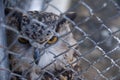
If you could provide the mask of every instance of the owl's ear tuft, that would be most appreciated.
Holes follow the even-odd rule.
[[[6,17],[6,23],[10,26],[14,26],[18,28],[19,29],[21,25],[22,17],[23,13],[20,11],[16,9],[12,8],[5,8],[4,13]]]
[[[66,16],[67,17],[72,20],[74,20],[76,18],[77,14],[78,13],[73,12],[69,12],[65,14]]]
[[[68,21],[69,23],[69,19],[70,20],[74,21],[75,17],[76,19],[77,13],[73,12],[68,12],[64,14],[61,14],[60,17],[60,21],[58,22],[58,26]],[[59,32],[60,28],[61,27],[57,27],[56,30],[56,32]],[[65,17],[62,16],[65,15]],[[67,18],[68,18],[68,19],[67,20]]]
[[[10,16],[14,17],[13,16],[15,17],[20,16],[18,17],[22,17],[22,12],[16,9],[10,8],[5,8],[4,12],[6,17],[9,13],[10,15]],[[10,13],[11,13],[12,14],[10,14]]]
[[[11,11],[12,13],[12,8],[5,8],[4,13],[6,14],[4,15],[8,15]]]
[[[77,13],[74,12],[67,12],[68,13],[62,14],[60,16],[62,16],[62,18],[59,23],[63,23],[69,20],[67,20],[67,18],[73,21],[76,18],[77,15]],[[65,17],[63,17],[63,15],[65,15]],[[66,18],[65,18],[66,17]]]

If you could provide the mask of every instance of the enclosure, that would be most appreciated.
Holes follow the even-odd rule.
[[[0,18],[0,80],[120,80],[120,5],[120,1],[118,0],[0,0],[0,11],[1,9]],[[32,55],[32,59],[31,56],[33,53],[32,49],[31,49],[27,51],[29,52],[23,53],[23,50],[27,50],[29,48],[25,48],[27,47],[21,45],[20,43],[16,44],[17,41],[22,40],[22,43],[27,43],[27,42],[32,44],[31,39],[27,36],[28,41],[26,41],[22,38],[26,38],[27,37],[21,34],[21,30],[15,28],[16,26],[20,26],[21,24],[19,20],[21,20],[20,14],[29,16],[28,15],[27,11],[35,11],[30,13],[30,14],[34,13],[38,11],[43,13],[48,13],[59,16],[60,20],[64,19],[69,22],[64,24],[70,24],[70,25],[67,32],[59,36],[58,39],[54,38],[55,43],[51,41],[48,42],[53,44],[48,47],[45,46],[38,52],[50,49],[55,45],[59,46],[61,44],[57,44],[57,41],[62,41],[62,44],[66,46],[66,50],[64,51],[58,51],[63,48],[65,47],[63,46],[59,47],[59,49],[54,52],[51,51],[45,60],[48,62],[50,61],[47,58],[52,55],[54,59],[49,64],[44,67],[40,67],[41,65],[39,67],[40,62],[44,64],[45,62],[39,54]],[[70,62],[66,62],[58,57],[68,54],[69,55],[70,51],[75,53],[71,56],[75,58]],[[63,65],[62,66],[63,69],[59,70],[55,69],[52,72],[53,66],[50,70],[49,67],[50,66],[58,63]],[[48,26],[50,25],[46,23],[39,20],[38,21],[35,17],[34,21],[39,23],[40,25],[44,26]],[[68,17],[67,13],[71,12],[69,13],[75,13],[76,18],[74,20],[70,17]],[[30,46],[34,48],[40,48],[42,44],[36,43],[38,44],[36,44],[26,46]],[[64,39],[64,37],[69,36],[74,38],[66,39]],[[10,11],[5,11],[6,8],[10,8]],[[50,29],[52,31],[53,31],[54,35],[58,35],[57,33],[52,30]],[[44,29],[49,31],[49,27]],[[18,45],[22,47],[14,47],[14,45],[18,46]],[[28,28],[31,32],[30,32],[32,35],[32,30]],[[41,17],[47,17],[47,16],[42,15]],[[30,17],[31,21],[34,17]],[[65,21],[63,21],[61,25],[63,25]],[[31,53],[29,57],[27,53]],[[60,52],[60,54],[56,54],[56,53]],[[40,17],[41,16],[34,16],[36,17]],[[10,16],[14,17],[16,18],[10,18],[12,17]],[[59,23],[59,20],[56,22]],[[37,32],[37,29],[34,30]],[[20,15],[16,15],[19,13]],[[50,24],[54,25],[54,23]],[[36,33],[36,35],[38,34],[40,33]],[[26,22],[26,17],[25,20]],[[64,27],[63,30],[64,32]],[[43,33],[44,35],[44,30]],[[36,71],[35,73],[33,72]],[[32,78],[35,77],[37,78]]]

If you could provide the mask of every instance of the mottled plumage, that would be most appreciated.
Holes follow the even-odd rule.
[[[73,45],[76,43],[75,38],[74,40],[72,33],[70,33],[66,35],[63,35],[71,31],[70,28],[70,23],[64,18],[62,18],[62,15],[59,16],[55,14],[46,12],[30,11],[29,11],[26,13],[21,13],[23,12],[18,10],[7,8],[5,10],[6,20],[6,24],[15,29],[20,33],[18,34],[13,33],[15,32],[8,31],[8,34],[11,36],[16,36],[16,38],[9,38],[13,40],[10,40],[11,42],[8,41],[9,44],[12,44],[13,41],[14,43],[10,48],[9,50],[15,53],[17,55],[10,55],[11,67],[12,70],[16,72],[22,72],[22,76],[23,74],[26,78],[26,75],[30,74],[28,79],[29,79],[33,80],[38,78],[42,70],[47,70],[53,73],[59,71],[66,68],[65,67],[65,66],[75,61],[76,59],[74,56],[74,50],[69,47]],[[67,13],[66,16],[72,20],[75,18],[75,13]],[[74,48],[75,48],[75,46],[71,47]],[[31,70],[27,72],[27,70]],[[33,66],[32,67],[32,68],[29,67]],[[75,64],[71,65],[72,66]]]

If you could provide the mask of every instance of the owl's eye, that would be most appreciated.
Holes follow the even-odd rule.
[[[52,44],[56,42],[57,42],[58,38],[59,37],[53,36],[48,42],[48,44]]]
[[[20,37],[19,39],[18,37],[18,41],[23,44],[25,44],[29,43],[29,41],[25,39]]]

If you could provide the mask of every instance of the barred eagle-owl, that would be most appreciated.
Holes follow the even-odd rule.
[[[46,12],[32,11],[24,12],[16,9],[6,8],[5,11],[6,18],[6,22],[7,26],[11,28],[11,30],[8,29],[7,31],[8,39],[8,49],[10,54],[9,59],[10,57],[10,68],[12,72],[17,73],[21,73],[19,74],[23,76],[21,78],[23,77],[28,79],[30,80],[34,80],[39,78],[41,72],[46,71],[53,73],[61,70],[66,68],[66,65],[68,65],[75,61],[76,59],[74,56],[74,49],[72,48],[75,48],[76,41],[73,37],[73,35],[70,31],[70,22],[66,19],[62,17],[62,15],[59,16],[55,14]],[[76,15],[74,12],[70,12],[65,14],[68,19],[73,21]]]

